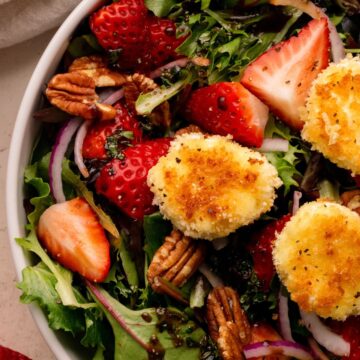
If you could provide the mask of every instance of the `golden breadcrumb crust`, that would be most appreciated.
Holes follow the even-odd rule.
[[[213,239],[226,236],[241,226],[249,224],[272,207],[275,196],[275,189],[282,185],[276,170],[262,154],[239,145],[228,138],[220,136],[209,136],[199,133],[178,135],[172,143],[168,154],[160,159],[158,163],[148,173],[148,184],[154,195],[154,203],[159,206],[162,214],[172,221],[173,225],[186,235],[194,238]]]
[[[345,320],[349,315],[360,315],[360,216],[346,207],[335,203],[324,201],[305,203],[286,225],[282,232],[278,236],[273,249],[273,257],[275,266],[280,278],[291,294],[291,299],[297,303],[303,311],[314,312],[325,318],[329,317],[339,320]]]
[[[301,136],[312,144],[313,149],[317,150],[324,154],[327,158],[339,166],[350,170],[355,174],[360,174],[360,157],[354,155],[360,153],[360,57],[347,58],[336,64],[332,64],[320,74],[313,84],[306,103],[306,107],[302,114],[302,118],[305,124]]]

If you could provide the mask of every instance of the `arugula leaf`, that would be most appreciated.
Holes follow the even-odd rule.
[[[138,115],[142,115],[149,116],[154,109],[162,103],[168,100],[177,94],[193,81],[194,81],[193,76],[191,72],[187,72],[186,76],[182,79],[173,84],[169,87],[164,87],[157,88],[150,92],[140,95],[137,100],[135,104],[136,111]]]
[[[57,279],[55,276],[43,262],[39,262],[36,266],[25,268],[22,272],[22,281],[16,286],[23,291],[23,293],[20,298],[23,303],[27,303],[36,302],[45,310],[48,317],[49,325],[52,329],[58,330],[61,329],[65,331],[70,332],[74,335],[84,330],[84,325],[82,312],[68,306],[64,306],[56,289],[57,283]],[[80,298],[82,296],[76,291],[76,296]]]
[[[45,251],[40,244],[38,240],[33,226],[29,224],[28,228],[31,232],[24,238],[16,238],[17,243],[25,249],[36,254],[48,268],[56,278],[56,283],[55,288],[64,306],[72,306],[85,309],[96,306],[94,303],[85,303],[83,298],[79,298],[79,294],[72,286],[73,273],[52,260]]]
[[[148,9],[153,12],[156,16],[161,17],[167,16],[175,5],[177,4],[177,0],[145,0],[145,4]]]
[[[148,260],[151,261],[156,251],[162,244],[164,240],[165,236],[169,235],[172,229],[171,223],[163,218],[161,214],[158,212],[150,215],[146,215],[144,218],[143,229],[144,227],[144,238],[145,236],[144,245],[144,250],[147,255]]]
[[[131,358],[136,354],[136,359],[141,360],[148,359],[149,355],[158,352],[159,355],[163,355],[165,360],[194,360],[200,358],[200,343],[205,334],[201,328],[197,327],[195,323],[187,320],[184,314],[180,311],[175,309],[165,308],[156,309],[152,308],[134,311],[127,308],[113,298],[104,290],[99,287],[87,282],[88,288],[92,295],[104,312],[113,329],[115,340],[115,351],[114,358],[118,360],[127,360]]]

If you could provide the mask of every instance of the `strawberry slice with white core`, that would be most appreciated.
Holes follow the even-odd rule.
[[[66,268],[80,274],[87,279],[91,281],[98,282],[104,281],[110,269],[110,246],[105,234],[104,230],[95,214],[87,202],[81,198],[76,198],[68,201],[50,206],[41,216],[38,225],[38,236],[42,244],[51,256]]]
[[[269,106],[273,113],[290,126],[296,129],[301,129],[303,125],[299,111],[301,107],[305,105],[307,95],[313,81],[322,70],[328,66],[329,62],[329,53],[330,45],[328,24],[325,18],[311,20],[297,35],[272,47],[247,67],[241,80],[243,85],[266,104]]]

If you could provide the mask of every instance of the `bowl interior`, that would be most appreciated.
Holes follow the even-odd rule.
[[[21,103],[13,132],[9,153],[7,173],[6,192],[6,206],[9,240],[18,278],[20,281],[22,269],[31,264],[31,257],[17,245],[14,239],[25,235],[26,216],[23,206],[23,178],[24,170],[28,163],[33,146],[40,124],[35,122],[32,115],[39,105],[44,85],[54,73],[68,45],[72,34],[80,22],[104,2],[103,0],[83,0],[67,18],[51,40],[39,61],[30,80]],[[62,360],[82,360],[87,358],[83,351],[74,340],[62,333],[56,333],[50,329],[45,314],[35,305],[30,305],[31,312],[43,336],[56,357]]]

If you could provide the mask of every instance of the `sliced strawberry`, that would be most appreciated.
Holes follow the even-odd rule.
[[[116,135],[116,139],[118,144],[118,150],[121,151],[126,148],[126,144],[136,144],[142,142],[142,132],[139,121],[128,111],[126,107],[119,103],[115,107],[117,110],[117,114],[114,120],[106,121],[100,121],[95,123],[90,127],[84,140],[82,151],[84,159],[105,159],[109,157],[107,149],[107,142],[109,137]],[[132,138],[126,137],[121,135],[122,132],[132,132]]]
[[[273,112],[282,120],[295,129],[301,129],[303,125],[299,113],[299,109],[305,105],[305,101],[312,82],[322,70],[328,66],[329,60],[329,31],[326,18],[311,20],[299,33],[298,36],[294,36],[287,40],[276,45],[263,54],[247,67],[242,78],[241,83],[255,95],[268,105]]]
[[[90,28],[97,38],[101,46],[105,49],[111,51],[116,50],[119,56],[117,61],[120,66],[124,68],[134,68],[143,54],[143,46],[141,45],[144,41],[147,33],[147,29],[144,25],[147,21],[147,10],[144,4],[143,0],[120,0],[107,6],[101,8],[90,17]]]
[[[95,183],[97,193],[103,195],[131,218],[138,219],[142,219],[144,215],[152,213],[155,209],[152,203],[153,195],[148,186],[146,181],[148,172],[157,162],[159,158],[167,153],[171,139],[167,138],[150,140],[126,149],[123,153],[125,157],[124,160],[115,159],[110,162],[101,170],[100,174]]]
[[[40,218],[38,229],[38,235],[41,242],[50,255],[66,268],[79,273],[88,280],[96,282],[104,281],[110,269],[110,246],[105,234],[104,230],[95,214],[87,202],[81,198],[76,198],[69,201],[53,205],[46,210]]]
[[[276,234],[281,232],[284,227],[291,217],[291,215],[286,215],[276,221],[273,221],[264,228],[254,234],[251,241],[248,246],[248,250],[249,250],[252,256],[254,264],[254,270],[262,284],[264,289],[268,291],[272,279],[275,274],[275,269],[273,264],[272,253],[273,244],[276,238]]]
[[[231,82],[221,82],[195,90],[188,101],[185,113],[186,118],[199,126],[208,132],[221,135],[232,135],[235,140],[245,145],[258,147],[262,144],[265,126],[268,119],[268,108],[259,100],[247,90],[239,83]]]
[[[149,17],[147,28],[148,30],[148,35],[144,47],[144,55],[141,61],[140,68],[144,70],[147,70],[156,68],[180,57],[181,56],[175,52],[176,48],[187,38],[183,36],[178,38],[176,36],[176,25],[172,20],[159,18],[154,16]]]
[[[0,347],[0,359],[7,360],[31,360],[28,357],[20,353],[5,347],[1,346]]]

